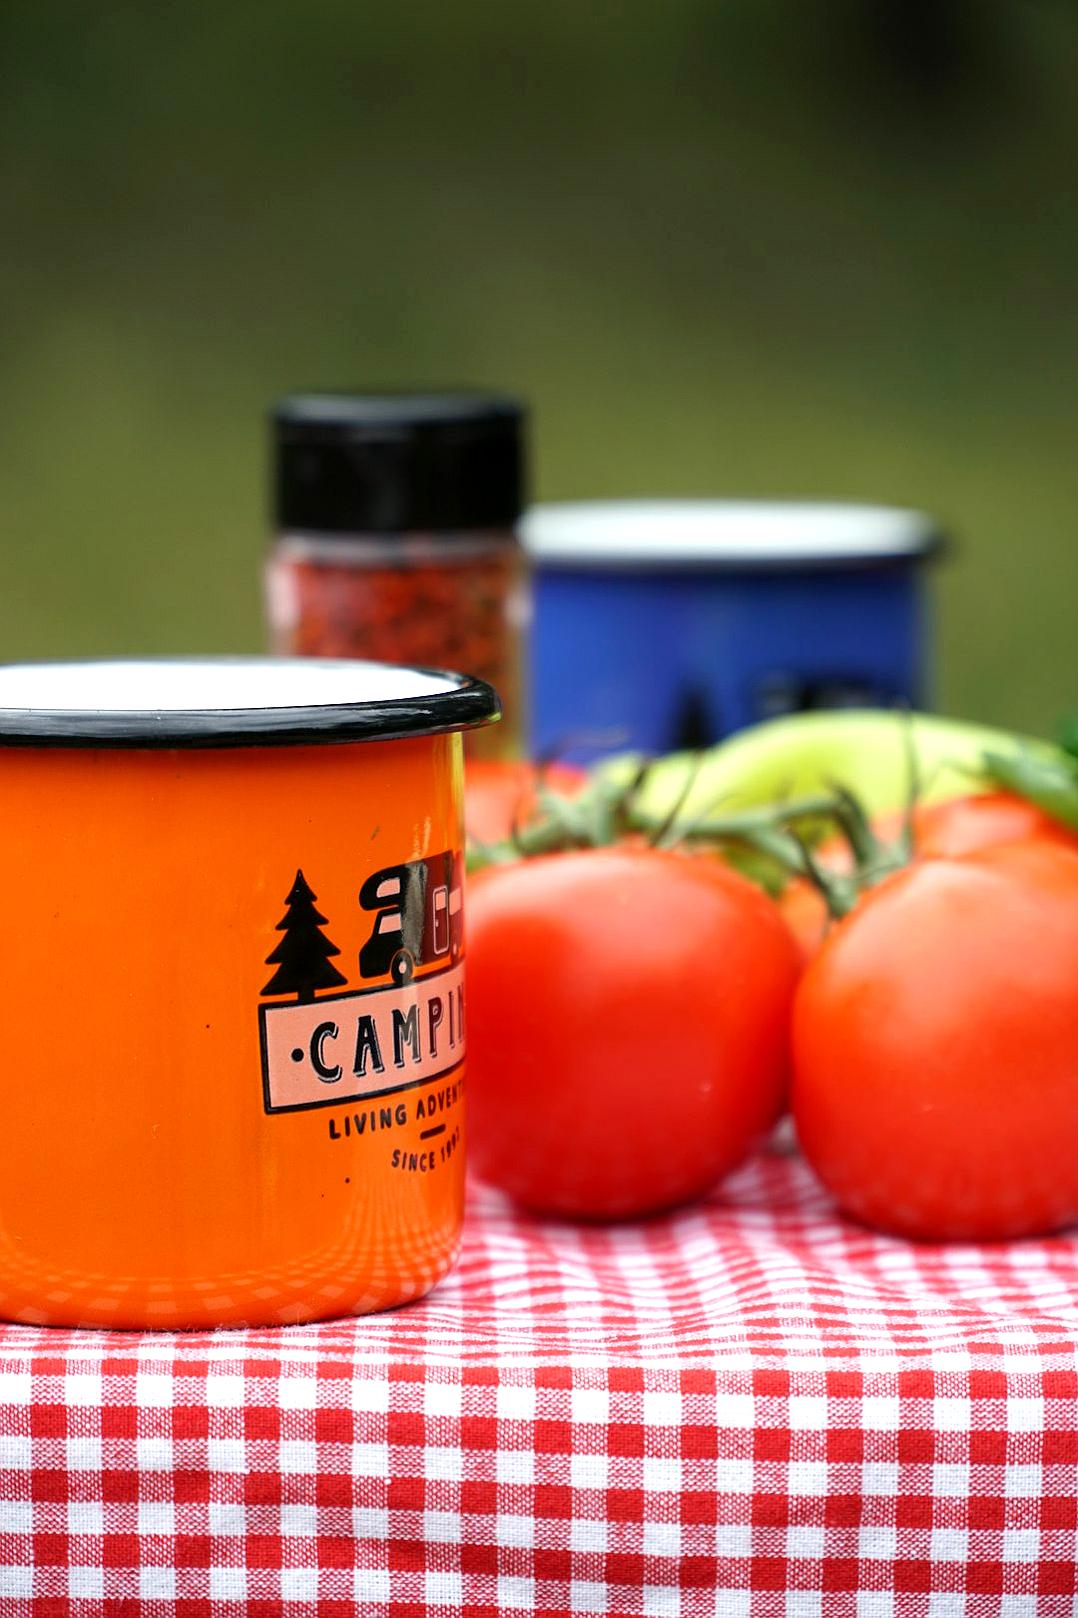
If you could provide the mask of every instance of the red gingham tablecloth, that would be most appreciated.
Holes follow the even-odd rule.
[[[751,1164],[704,1206],[632,1228],[584,1229],[528,1222],[485,1191],[475,1194],[460,1269],[431,1297],[395,1314],[310,1327],[182,1336],[0,1329],[0,1615],[142,1613],[171,1618],[257,1614],[593,1614],[786,1618],[1070,1618],[1078,1609],[1078,1241],[1068,1238],[993,1247],[913,1247],[839,1222],[802,1164],[778,1151]]]

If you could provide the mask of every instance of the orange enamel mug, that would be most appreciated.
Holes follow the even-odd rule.
[[[280,1324],[384,1309],[424,1294],[449,1269],[457,1253],[464,1198],[464,1070],[462,730],[498,717],[494,691],[466,677],[354,662],[254,658],[11,665],[0,669],[0,801],[5,873],[3,1095],[0,1105],[0,1317],[19,1322],[128,1328]]]

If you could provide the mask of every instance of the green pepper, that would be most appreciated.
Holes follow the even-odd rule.
[[[990,749],[986,754],[985,766],[991,782],[1025,798],[1072,830],[1078,830],[1078,731],[1072,730],[1065,734],[1063,747],[1050,756],[1024,751],[1009,756]]]
[[[640,822],[659,824],[676,809],[679,823],[706,834],[708,816],[830,792],[837,783],[853,793],[869,815],[900,809],[913,795],[927,803],[990,788],[984,767],[985,754],[1005,760],[1021,757],[1046,762],[1059,755],[1049,744],[987,727],[929,715],[887,710],[814,711],[776,719],[736,734],[706,752],[674,754],[651,764],[635,802]],[[599,767],[600,778],[628,781],[639,768],[639,758],[619,757]]]

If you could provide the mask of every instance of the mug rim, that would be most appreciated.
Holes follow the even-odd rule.
[[[822,571],[919,563],[948,548],[948,537],[938,521],[917,508],[852,501],[807,499],[679,498],[565,501],[535,504],[525,511],[518,525],[522,544],[533,566],[540,570],[607,571],[691,571],[718,573]]]
[[[60,659],[0,664],[0,745],[75,748],[196,749],[360,742],[433,736],[484,726],[500,718],[500,700],[491,685],[476,677],[448,671],[354,660],[244,656],[151,656],[113,659]],[[374,694],[327,701],[298,700],[232,704],[192,701],[190,705],[144,701],[12,701],[4,686],[33,690],[35,681],[45,694],[68,682],[124,686],[137,690],[137,680],[171,675],[202,687],[215,676],[268,677],[279,687],[291,668],[306,695],[321,679],[331,688],[334,679],[359,691],[367,680]]]

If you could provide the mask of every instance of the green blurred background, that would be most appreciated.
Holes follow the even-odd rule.
[[[1078,15],[1072,3],[931,0],[512,0],[226,0],[216,5],[9,3],[0,12],[0,298],[4,400],[0,415],[0,657],[114,651],[244,649],[262,644],[260,572],[266,525],[264,407],[285,388],[463,381],[518,389],[534,403],[535,492],[542,497],[679,493],[877,498],[924,505],[946,519],[961,549],[938,576],[941,705],[971,715],[1042,729],[1074,702],[1074,622],[1078,583]]]

